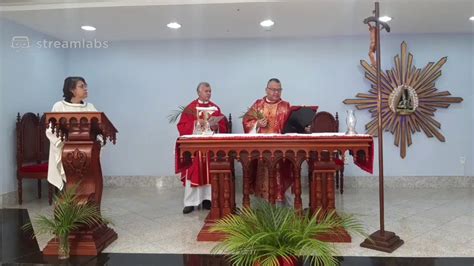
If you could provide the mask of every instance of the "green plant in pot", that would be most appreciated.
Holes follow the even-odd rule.
[[[354,217],[350,215],[336,215],[334,211],[326,214],[319,211],[314,215],[299,215],[293,208],[277,207],[263,201],[258,201],[255,208],[242,208],[237,215],[230,215],[216,222],[210,231],[224,233],[227,237],[213,249],[212,253],[226,253],[233,265],[258,265],[263,266],[294,265],[299,257],[303,257],[305,261],[309,261],[314,265],[336,265],[338,252],[333,244],[318,240],[318,236],[336,234],[342,228],[349,232],[367,237],[362,224]]]
[[[33,220],[37,231],[32,233],[35,236],[46,234],[54,234],[58,240],[59,246],[58,255],[59,259],[65,259],[69,258],[70,245],[69,240],[69,235],[73,232],[84,227],[90,227],[110,222],[102,217],[99,208],[95,203],[89,202],[84,202],[80,201],[76,192],[79,185],[75,185],[65,189],[55,196],[54,202],[55,202],[53,216],[49,217],[45,215],[39,215]],[[23,226],[23,230],[33,230],[32,222]]]

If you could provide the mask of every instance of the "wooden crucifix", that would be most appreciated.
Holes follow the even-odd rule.
[[[371,234],[369,238],[364,240],[361,244],[362,247],[368,248],[391,253],[404,243],[394,232],[386,231],[384,224],[384,180],[383,157],[383,129],[381,113],[382,100],[381,85],[381,58],[380,35],[380,31],[383,29],[390,33],[390,28],[388,24],[380,21],[379,16],[379,3],[375,2],[374,16],[368,17],[363,22],[369,26],[371,40],[369,48],[369,57],[371,62],[376,68],[376,76],[377,84],[376,84],[378,100],[377,99],[378,119],[378,135],[379,181],[379,195],[380,217],[380,229]]]

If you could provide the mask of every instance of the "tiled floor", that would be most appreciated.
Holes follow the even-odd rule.
[[[366,249],[359,246],[363,239],[355,236],[352,243],[336,244],[342,256],[385,256],[408,257],[474,257],[474,190],[470,189],[394,189],[385,191],[386,223],[386,230],[396,232],[406,243],[392,254]],[[196,236],[208,211],[199,210],[187,215],[182,215],[182,188],[105,188],[103,196],[103,214],[113,221],[115,229],[119,236],[118,240],[109,246],[104,252],[115,253],[191,253],[201,254],[208,253],[216,243],[210,242],[196,242]],[[337,207],[339,211],[356,214],[367,227],[367,232],[371,233],[377,230],[379,221],[378,190],[372,189],[351,189],[347,188],[343,195],[337,194]],[[32,219],[39,213],[51,213],[52,209],[47,203],[47,199],[26,202],[21,206],[16,205],[4,206],[8,208],[27,208]],[[38,237],[38,243],[41,250],[51,236]],[[307,204],[306,196],[303,203]]]

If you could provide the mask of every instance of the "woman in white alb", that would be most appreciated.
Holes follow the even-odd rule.
[[[63,91],[64,100],[56,102],[52,108],[52,112],[97,112],[96,108],[90,103],[84,101],[88,95],[87,84],[84,78],[80,77],[67,77],[64,82]],[[46,130],[46,134],[50,142],[50,147],[48,171],[48,177],[47,175],[48,182],[60,189],[61,191],[66,181],[66,177],[61,160],[62,150],[64,142],[53,133],[51,127]]]

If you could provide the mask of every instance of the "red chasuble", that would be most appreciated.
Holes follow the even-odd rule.
[[[287,120],[291,112],[290,104],[288,102],[281,100],[274,102],[268,102],[265,97],[262,99],[260,99],[255,102],[250,109],[252,113],[253,112],[258,112],[263,114],[267,118],[268,122],[267,126],[264,128],[259,128],[256,133],[282,133]],[[255,125],[257,121],[256,117],[248,112],[249,115],[245,115],[243,119],[243,125],[245,133],[249,133]]]
[[[256,101],[252,106],[243,119],[243,125],[245,133],[250,133],[255,126],[257,121],[256,112],[261,114],[268,120],[266,128],[257,128],[257,133],[283,133],[284,128],[291,112],[290,104],[288,102],[281,100],[274,102],[268,102],[265,97]],[[268,187],[269,187],[268,181],[269,183],[268,169],[264,165],[257,160],[253,160],[250,165],[251,187],[253,193],[262,198],[268,199],[269,195]],[[289,160],[279,162],[279,169],[276,174],[276,200],[281,202],[284,198],[284,193],[291,185],[293,181],[293,177],[291,163]]]
[[[179,155],[176,155],[176,173],[181,173],[181,180],[184,186],[186,179],[190,181],[193,187],[210,184],[210,178],[208,168],[209,161],[204,161],[200,152],[198,152],[192,161],[189,157],[184,164],[179,163]],[[185,135],[192,135],[197,118],[196,115],[196,107],[211,107],[215,106],[218,110],[210,116],[223,116],[225,117],[218,122],[219,128],[219,133],[228,133],[228,122],[225,116],[221,113],[220,109],[217,105],[210,101],[206,103],[203,103],[197,100],[193,100],[184,110],[181,115],[177,126],[180,136]]]

